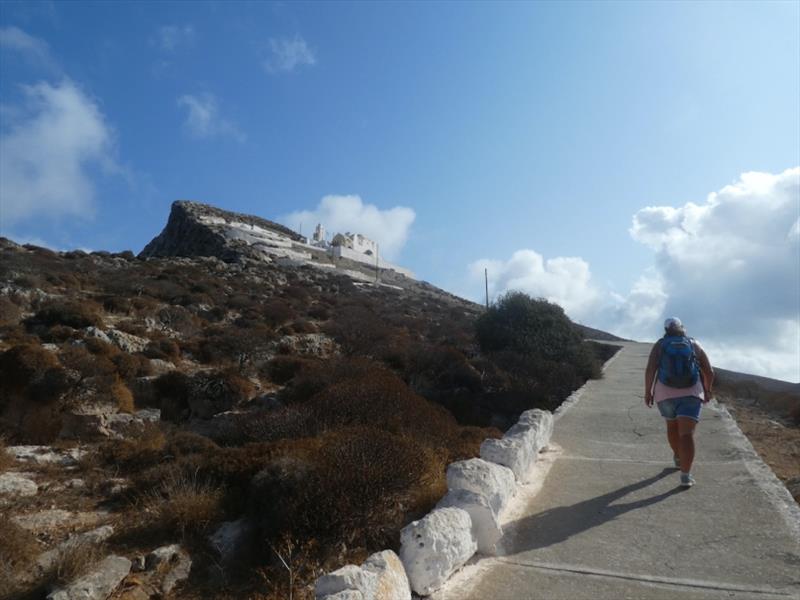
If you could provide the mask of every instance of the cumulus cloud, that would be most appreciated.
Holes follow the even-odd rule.
[[[560,305],[573,319],[581,320],[592,315],[600,298],[600,291],[592,284],[589,264],[579,257],[558,257],[545,260],[541,254],[529,249],[517,250],[507,261],[500,260],[482,259],[469,264],[470,275],[475,280],[484,277],[484,269],[489,269],[490,299],[511,290],[523,291],[534,297],[541,297]]]
[[[264,67],[269,73],[286,72],[292,71],[296,68],[302,66],[313,66],[316,62],[316,57],[303,38],[296,34],[294,38],[273,38],[269,40],[271,54],[264,62]]]
[[[690,202],[680,207],[658,206],[644,208],[635,214],[630,232],[633,238],[656,251],[656,268],[661,276],[667,297],[663,313],[682,315],[698,334],[707,338],[725,353],[737,356],[737,364],[749,364],[760,373],[795,380],[800,380],[800,239],[797,233],[800,210],[800,166],[778,174],[751,172],[742,174],[739,180],[710,195],[700,205]]]
[[[165,51],[171,52],[182,46],[189,46],[193,44],[195,39],[195,28],[191,25],[167,25],[159,27],[151,39],[151,44],[156,46]]]
[[[16,53],[25,57],[31,61],[52,70],[57,70],[57,66],[50,53],[49,48],[46,42],[40,39],[30,35],[24,31],[14,26],[10,26],[0,28],[0,46],[3,50]]]
[[[9,117],[0,136],[0,199],[3,226],[33,218],[53,218],[67,215],[89,217],[94,213],[94,186],[90,172],[99,167],[107,171],[115,171],[119,169],[114,159],[114,138],[112,130],[96,102],[71,81],[65,80],[55,85],[44,82],[29,86],[22,86],[24,100],[3,116]]]
[[[210,92],[197,95],[183,95],[177,99],[178,106],[186,108],[186,119],[183,127],[190,137],[201,139],[224,136],[230,137],[239,142],[244,142],[247,136],[240,130],[236,124],[221,116],[216,98]]]
[[[297,211],[281,217],[280,221],[298,231],[302,226],[307,233],[320,222],[330,234],[341,232],[361,233],[378,242],[380,255],[389,260],[395,258],[407,241],[410,228],[416,217],[415,212],[410,208],[399,206],[383,210],[371,204],[365,204],[358,195],[328,195],[323,198],[314,210]]]
[[[633,339],[653,339],[660,334],[664,317],[678,315],[689,327],[689,333],[702,341],[716,364],[726,368],[793,381],[800,381],[800,166],[777,174],[751,172],[742,174],[739,180],[708,196],[704,202],[672,206],[649,206],[634,214],[630,236],[655,251],[655,264],[641,275],[627,294],[617,294],[592,283],[589,264],[581,258],[544,258],[532,250],[519,250],[507,261],[482,259],[468,266],[472,277],[483,276],[483,268],[489,267],[492,295],[515,289],[556,302],[575,320]]]

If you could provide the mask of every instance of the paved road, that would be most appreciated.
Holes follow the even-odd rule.
[[[505,528],[500,554],[493,558],[478,558],[436,595],[436,600],[481,600],[718,599],[773,599],[800,598],[800,510],[769,469],[763,464],[725,410],[715,405],[704,408],[697,434],[696,487],[686,491],[678,487],[679,474],[671,465],[672,454],[666,442],[663,422],[656,410],[644,407],[642,398],[643,372],[650,345],[628,343],[607,368],[604,379],[587,383],[578,402],[558,417],[552,442],[551,465],[540,490],[522,502]]]

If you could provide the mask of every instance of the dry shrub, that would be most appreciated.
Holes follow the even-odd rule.
[[[15,324],[19,322],[22,314],[20,307],[5,296],[0,296],[0,324]]]
[[[297,316],[294,308],[284,300],[278,299],[273,299],[264,304],[262,311],[263,318],[266,323],[274,328],[278,327],[283,324],[292,320]]]
[[[89,539],[80,539],[69,542],[60,548],[51,572],[45,576],[50,584],[63,586],[74,581],[87,573],[102,560],[105,554],[103,545]]]
[[[58,361],[53,353],[46,350],[39,345],[27,344],[21,344],[6,351],[0,355],[0,389],[5,392],[21,392],[46,372],[59,367]]]
[[[253,481],[250,511],[257,520],[264,536],[271,540],[288,533],[301,539],[315,539],[328,547],[343,542],[373,548],[392,546],[397,532],[408,519],[420,515],[430,509],[444,490],[444,463],[437,454],[409,437],[390,434],[374,428],[358,427],[332,432],[322,437],[318,451],[310,456],[303,457],[292,454],[275,457]]]
[[[261,372],[267,376],[273,382],[280,385],[285,384],[294,378],[301,370],[312,362],[308,359],[300,357],[294,356],[279,355],[269,361]]]
[[[313,396],[308,402],[312,415],[312,422],[317,431],[356,425],[370,426],[394,433],[407,432],[434,445],[445,445],[457,428],[454,418],[447,411],[412,392],[402,380],[390,371],[373,367],[364,377],[348,379],[328,387]]]
[[[0,598],[11,598],[21,591],[17,579],[20,575],[28,572],[34,565],[40,550],[38,542],[33,534],[12,522],[11,513],[0,514]]]
[[[77,300],[57,300],[47,301],[28,322],[30,326],[39,325],[49,327],[56,325],[65,325],[76,329],[80,329],[91,326],[98,326],[102,324],[101,307],[96,303],[87,299]]]
[[[178,458],[194,454],[209,454],[219,450],[219,446],[212,440],[207,437],[188,431],[177,431],[170,437],[166,447],[167,454]]]
[[[283,391],[282,396],[287,402],[304,402],[330,385],[352,379],[361,379],[368,376],[373,370],[380,367],[374,362],[366,358],[352,357],[340,357],[322,361],[309,361],[292,380],[291,385]]]
[[[86,379],[94,377],[111,377],[115,375],[117,371],[116,367],[110,356],[102,353],[97,354],[93,354],[85,347],[71,345],[60,349],[59,358],[64,367],[72,371],[77,372],[81,379]]]
[[[188,533],[201,532],[221,516],[222,490],[209,483],[187,475],[173,472],[158,488],[143,495],[140,500],[143,517],[154,526],[184,535]]]
[[[98,450],[98,454],[101,460],[107,464],[115,466],[127,471],[138,471],[152,466],[160,462],[165,453],[165,448],[167,444],[167,439],[159,423],[148,423],[133,437],[117,440],[106,441]]]
[[[121,352],[111,359],[115,366],[118,376],[126,381],[130,381],[135,378],[149,376],[152,372],[152,367],[150,361],[146,358],[140,355],[133,355],[125,352]]]
[[[174,361],[180,357],[180,347],[173,339],[165,338],[151,342],[145,349],[144,352],[145,356],[151,359],[160,359],[170,361]]]
[[[15,461],[13,457],[6,451],[6,443],[4,438],[0,436],[0,472],[2,472],[14,465]]]
[[[157,399],[157,404],[161,411],[162,420],[176,422],[188,417],[189,405],[189,398],[192,392],[192,378],[176,370],[159,376],[154,380],[153,385]]]
[[[113,383],[109,386],[108,393],[111,400],[118,407],[120,412],[126,413],[130,413],[134,412],[134,399],[131,390],[120,380],[115,375]]]

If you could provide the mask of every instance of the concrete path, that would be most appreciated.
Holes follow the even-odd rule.
[[[643,373],[650,345],[627,343],[607,367],[604,379],[587,383],[577,403],[563,412],[556,422],[551,452],[544,454],[538,469],[545,476],[541,489],[524,491],[508,522],[498,557],[477,558],[435,595],[436,600],[505,600],[736,599],[773,599],[800,598],[800,509],[766,465],[761,461],[725,409],[715,404],[704,407],[697,433],[696,487],[682,491],[666,440],[664,423],[656,408],[648,409],[643,404]]]

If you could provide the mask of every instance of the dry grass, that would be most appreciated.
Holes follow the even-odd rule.
[[[53,584],[62,585],[68,584],[89,572],[92,568],[101,561],[105,554],[103,545],[90,540],[83,539],[70,543],[61,548],[52,570],[48,575],[47,579]]]
[[[222,489],[200,480],[195,476],[188,476],[172,472],[157,489],[144,493],[140,500],[140,505],[145,518],[151,525],[176,532],[183,536],[189,533],[202,531],[221,516]]]
[[[6,450],[6,443],[4,438],[0,437],[0,472],[4,471],[11,467],[15,463],[14,459]]]
[[[0,514],[0,598],[7,598],[18,597],[23,589],[24,582],[20,581],[22,575],[26,573],[31,569],[40,550],[36,539],[33,534],[13,523],[10,518],[10,514]]]

